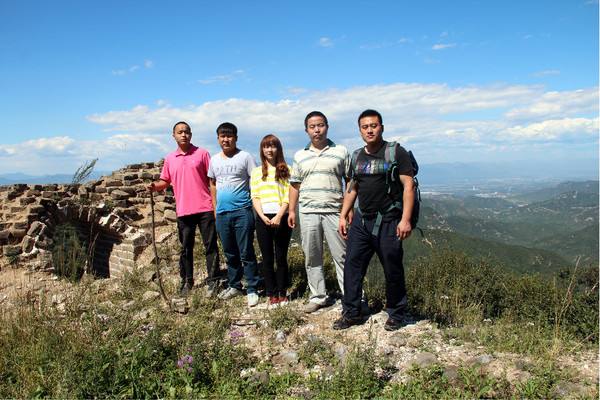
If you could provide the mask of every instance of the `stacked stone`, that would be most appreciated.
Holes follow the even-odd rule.
[[[74,221],[81,225],[96,227],[103,236],[102,243],[98,243],[99,250],[98,257],[107,257],[111,276],[118,275],[127,269],[133,269],[137,258],[150,243],[150,194],[146,188],[149,183],[159,178],[163,161],[156,163],[131,164],[109,175],[82,185],[27,185],[23,184],[0,186],[0,256],[7,262],[11,263],[18,260],[36,268],[49,268],[51,263],[50,251],[53,243],[52,235],[57,224]],[[171,191],[155,195],[155,222],[156,226],[165,225],[176,220],[175,202]]]

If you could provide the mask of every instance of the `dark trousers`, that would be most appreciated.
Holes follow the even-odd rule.
[[[212,211],[183,216],[177,218],[177,222],[179,238],[182,247],[180,254],[179,263],[180,275],[183,281],[193,283],[193,253],[196,227],[199,227],[205,249],[207,270],[208,274],[207,283],[210,283],[219,279],[219,259],[217,241],[217,235],[215,227],[215,219]]]
[[[260,218],[256,217],[256,233],[263,260],[263,273],[265,281],[266,295],[271,296],[285,297],[287,295],[288,281],[288,266],[287,257],[292,230],[287,223],[288,214],[286,213],[281,219],[281,224],[276,228],[267,226]],[[268,218],[272,218],[276,214],[265,214]],[[277,269],[274,268],[274,262],[277,266]]]
[[[348,232],[346,259],[344,269],[344,288],[343,309],[344,317],[355,318],[360,316],[363,283],[369,263],[374,253],[376,253],[384,269],[386,285],[386,305],[390,318],[397,320],[402,320],[407,303],[404,272],[402,259],[403,255],[402,241],[396,236],[396,230],[399,220],[395,219],[381,222],[380,230],[378,235],[372,235],[373,226],[376,218],[364,219],[361,214],[357,211]]]

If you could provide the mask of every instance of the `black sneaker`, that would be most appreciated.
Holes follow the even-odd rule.
[[[187,282],[186,282],[180,290],[180,295],[184,297],[188,295],[192,289],[193,287],[193,283]]]
[[[390,318],[388,318],[388,319],[384,325],[384,329],[387,331],[395,331],[402,327],[403,326],[402,321],[397,320]]]
[[[358,325],[362,324],[362,318],[358,317],[350,318],[342,316],[342,317],[337,320],[333,323],[332,328],[335,330],[342,330],[350,328],[351,326]]]

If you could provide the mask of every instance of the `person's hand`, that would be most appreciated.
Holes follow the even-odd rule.
[[[339,233],[345,241],[347,239],[347,235],[348,231],[346,219],[340,216],[339,222],[338,225],[338,231]]]
[[[152,182],[147,186],[147,190],[151,192],[157,191],[156,190],[155,184],[156,183]]]
[[[267,218],[263,213],[260,217],[262,221],[263,221],[265,225],[270,226],[271,226],[271,220],[268,218]]]
[[[354,208],[350,208],[350,209],[347,216],[347,223],[349,227],[352,223],[354,215]]]
[[[296,225],[296,218],[295,211],[290,211],[288,215],[288,226],[293,229]]]
[[[401,220],[397,227],[396,232],[397,235],[400,240],[403,240],[409,237],[411,233],[412,229],[410,222],[410,221]]]
[[[279,226],[281,222],[281,216],[277,215],[275,215],[270,221],[272,227],[276,228],[279,227]]]

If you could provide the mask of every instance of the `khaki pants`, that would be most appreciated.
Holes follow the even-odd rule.
[[[328,300],[326,291],[323,264],[323,243],[325,238],[332,256],[336,271],[338,285],[343,295],[344,282],[343,277],[344,273],[343,268],[345,261],[346,247],[346,243],[338,233],[339,213],[300,213],[299,218],[303,251],[305,255],[305,266],[307,273],[308,284],[310,291],[310,301],[319,304],[325,304]]]

